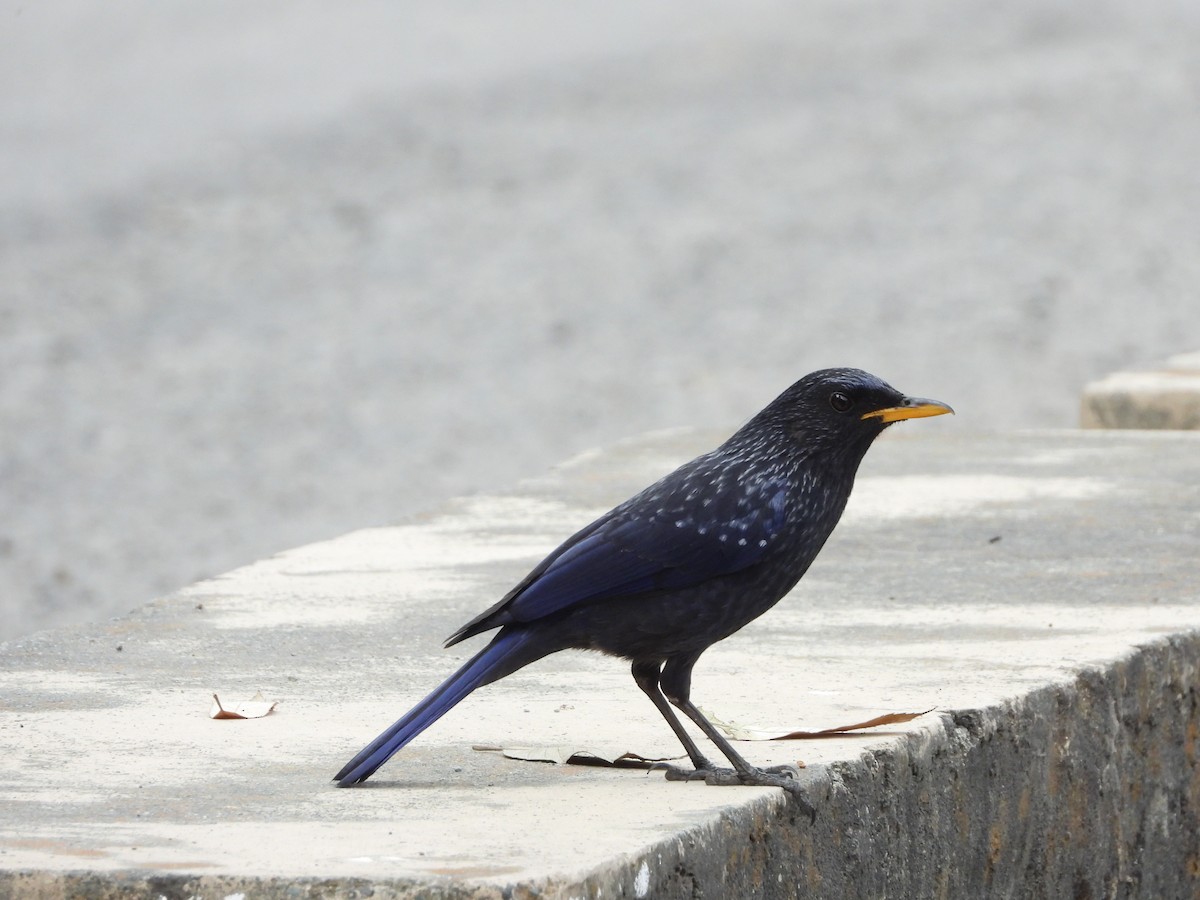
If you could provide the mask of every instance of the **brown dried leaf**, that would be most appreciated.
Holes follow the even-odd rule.
[[[906,723],[933,710],[933,708],[920,712],[902,712],[884,714],[863,722],[833,727],[815,731],[804,731],[800,730],[782,733],[748,727],[732,722],[725,722],[704,710],[705,715],[716,727],[733,740],[751,741],[818,739],[846,734],[880,726]]]
[[[801,739],[816,738],[838,735],[886,725],[902,724],[913,720],[934,710],[931,708],[925,711],[915,712],[900,712],[884,714],[863,722],[829,728],[817,731],[797,731],[771,738],[775,740]]]
[[[217,719],[251,719],[264,717],[274,710],[279,701],[266,701],[260,691],[247,701],[240,701],[229,708],[223,707],[216,693],[213,694],[213,703],[210,709],[210,718]]]
[[[550,762],[560,765],[569,764],[629,768],[648,768],[656,763],[680,759],[681,756],[658,758],[650,758],[634,752],[625,752],[620,754],[552,745],[503,747],[492,745],[474,745],[473,750],[499,752],[506,757],[518,760]]]

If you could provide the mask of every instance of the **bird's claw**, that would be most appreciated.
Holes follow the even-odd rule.
[[[650,767],[650,771],[663,771],[666,780],[687,782],[702,780],[708,785],[719,786],[766,786],[783,788],[813,822],[816,817],[816,810],[804,797],[799,781],[800,773],[798,767],[791,765],[782,765],[765,768],[753,768],[745,772],[740,772],[734,769],[716,767],[687,769],[666,763],[657,763]]]
[[[649,767],[649,771],[663,771],[667,781],[694,781],[703,780],[706,784],[720,786],[776,786],[788,788],[800,778],[799,768],[791,765],[783,765],[760,769],[755,767],[743,773],[731,768],[706,767],[691,769],[686,769],[667,763],[660,762]]]
[[[817,814],[816,808],[809,803],[805,797],[799,781],[800,773],[796,766],[788,765],[782,765],[761,769],[755,769],[743,780],[738,783],[780,787],[788,793],[801,810],[809,819],[811,823],[815,823]]]
[[[765,768],[759,771],[770,774],[778,774],[798,781],[800,777],[800,771],[798,767],[790,764],[784,764]]]
[[[703,768],[687,769],[666,763],[656,763],[650,767],[650,771],[663,771],[667,781],[690,781],[703,780],[707,781],[713,771],[727,771],[731,772],[734,770],[712,770]]]

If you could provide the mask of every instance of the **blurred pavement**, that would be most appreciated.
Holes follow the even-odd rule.
[[[958,2],[569,4],[230,2],[180,6],[141,1],[117,5],[0,3],[0,640],[59,623],[106,617],[195,580],[289,547],[396,520],[442,498],[531,476],[579,451],[650,429],[679,425],[734,426],[803,373],[826,364],[861,365],[908,391],[953,402],[961,430],[1075,426],[1081,385],[1114,369],[1200,347],[1200,55],[1200,7],[1188,3]]]

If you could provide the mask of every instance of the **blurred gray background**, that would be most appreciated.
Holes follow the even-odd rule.
[[[1200,3],[971,0],[609,3],[243,0],[0,3],[0,639],[59,624],[114,615],[166,591],[288,547],[399,519],[451,495],[508,484],[582,450],[649,429],[685,424],[734,426],[807,370],[835,363],[867,367],[904,390],[953,402],[959,428],[1074,427],[1082,384],[1109,371],[1200,346]]]

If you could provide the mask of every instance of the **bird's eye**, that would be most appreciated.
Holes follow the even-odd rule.
[[[852,401],[845,393],[839,392],[835,392],[830,395],[829,401],[832,408],[839,413],[843,413],[849,410],[852,405]]]

